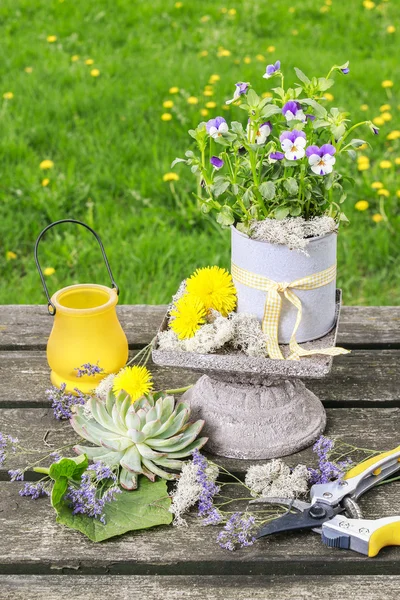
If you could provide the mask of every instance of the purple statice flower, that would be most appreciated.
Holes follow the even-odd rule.
[[[43,483],[40,480],[38,483],[34,484],[29,483],[25,483],[24,487],[19,491],[19,496],[30,496],[33,501],[41,497],[50,495],[50,491],[46,488],[45,488]]]
[[[288,122],[295,120],[305,122],[306,120],[306,116],[303,111],[299,102],[291,100],[284,105],[282,109],[282,113]]]
[[[221,548],[233,551],[238,547],[246,547],[255,543],[255,520],[253,516],[246,516],[240,512],[236,512],[230,517],[223,530],[217,535],[217,541]]]
[[[309,468],[310,480],[311,485],[328,483],[333,480],[340,480],[345,473],[351,462],[349,459],[342,461],[335,462],[330,460],[329,456],[334,447],[334,441],[324,436],[320,436],[313,447],[313,452],[317,454],[318,458],[318,469]]]
[[[95,376],[96,374],[100,374],[104,373],[104,369],[100,367],[99,367],[98,363],[94,364],[89,363],[85,363],[78,367],[73,370],[77,371],[77,377],[82,377],[86,375],[89,376]]]
[[[263,78],[267,79],[271,77],[280,70],[281,63],[278,59],[275,63],[276,64],[271,64],[267,65],[266,69],[266,73],[263,76]]]
[[[342,68],[341,71],[343,74],[347,75],[350,71],[349,67],[344,67],[346,68]]]
[[[79,488],[72,484],[69,485],[67,492],[64,498],[68,501],[73,514],[82,514],[92,518],[98,519],[102,524],[106,524],[104,509],[106,504],[115,500],[117,494],[122,491],[115,483],[105,491],[104,495],[100,495],[97,484],[101,480],[98,480],[96,471],[97,467],[92,469],[96,474],[94,479],[88,469],[82,476]],[[116,478],[112,480],[116,482]]]
[[[245,82],[239,82],[235,84],[235,91],[232,99],[226,101],[226,104],[229,104],[239,99],[240,96],[246,94],[248,90],[249,86],[249,83]]]
[[[285,155],[285,158],[289,160],[297,160],[303,158],[305,154],[306,136],[304,132],[297,130],[287,131],[283,132],[280,136],[281,145]]]
[[[220,137],[227,133],[229,129],[225,119],[219,116],[214,119],[210,119],[206,124],[206,129],[208,133],[211,137],[216,138]]]
[[[66,420],[71,418],[72,414],[72,407],[76,405],[84,405],[86,400],[85,395],[77,389],[75,389],[78,395],[76,396],[72,394],[65,393],[66,385],[64,382],[59,388],[53,386],[45,392],[49,400],[51,400],[55,418],[58,420]]]
[[[23,481],[24,479],[24,470],[20,469],[15,469],[17,470],[9,470],[8,473],[10,477],[10,481],[12,482],[17,481]]]
[[[193,463],[197,468],[196,479],[201,488],[198,504],[198,516],[203,517],[203,524],[217,524],[221,519],[220,513],[213,505],[213,499],[220,489],[212,479],[208,475],[206,471],[208,466],[207,459],[196,449],[193,453]]]
[[[318,175],[325,175],[331,173],[336,160],[334,156],[336,149],[333,145],[329,144],[325,144],[320,147],[315,145],[309,146],[306,150],[306,154],[309,160],[309,164],[313,172]]]
[[[269,156],[270,160],[274,161],[281,160],[285,158],[285,154],[281,152],[277,151],[276,152],[272,152]]]
[[[17,446],[19,442],[18,438],[14,438],[7,434],[0,433],[0,466],[3,465],[10,451],[14,454],[17,450]]]
[[[224,166],[224,160],[216,156],[212,156],[210,159],[210,163],[213,165],[216,170],[218,170]]]

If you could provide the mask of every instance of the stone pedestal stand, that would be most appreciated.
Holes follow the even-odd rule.
[[[177,366],[208,373],[200,378],[195,385],[184,394],[182,399],[190,404],[194,418],[205,419],[205,427],[202,434],[210,437],[206,449],[211,453],[227,457],[246,459],[266,459],[279,457],[294,453],[312,444],[324,430],[326,423],[326,415],[322,404],[315,394],[307,389],[301,379],[322,378],[329,374],[332,364],[332,357],[323,355],[304,357],[297,361],[288,361],[249,357],[237,351],[231,353],[202,355],[184,352],[169,352],[160,350],[156,347],[153,351],[153,362],[165,366]],[[303,344],[303,347],[312,349],[335,346],[342,293],[337,289],[336,316],[334,329],[321,339]],[[288,347],[281,346],[284,356],[288,355]],[[168,327],[166,317],[160,329]]]

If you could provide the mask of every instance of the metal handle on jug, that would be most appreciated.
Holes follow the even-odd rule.
[[[40,240],[47,231],[53,227],[62,223],[74,223],[82,226],[89,230],[94,236],[99,244],[106,267],[111,280],[112,286],[119,295],[119,288],[114,280],[110,265],[106,255],[105,249],[99,236],[90,226],[80,221],[72,219],[64,219],[52,223],[42,230],[37,239],[35,244],[34,251],[35,262],[37,267],[48,303],[48,310],[50,315],[54,316],[56,312],[56,308],[52,302],[38,258],[38,248]]]

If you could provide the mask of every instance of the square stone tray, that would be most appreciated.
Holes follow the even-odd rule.
[[[185,368],[201,372],[206,372],[211,378],[238,383],[252,383],[256,385],[260,385],[274,379],[308,378],[313,379],[322,378],[328,375],[332,367],[333,357],[325,355],[315,355],[301,358],[297,361],[289,361],[258,357],[250,357],[238,350],[226,351],[222,350],[211,354],[202,354],[189,352],[160,350],[156,342],[152,352],[153,362],[158,365]],[[302,348],[313,349],[333,347],[336,343],[342,295],[341,290],[336,289],[336,303],[335,322],[333,328],[323,337],[317,340],[300,344]],[[168,312],[167,312],[160,327],[159,332],[164,331],[168,328]],[[287,357],[289,353],[289,345],[280,345],[283,356]]]

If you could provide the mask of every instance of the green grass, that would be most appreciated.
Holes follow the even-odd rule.
[[[220,12],[225,5],[207,0],[183,0],[183,8],[176,8],[173,0],[64,0],[3,0],[0,7],[0,303],[45,303],[32,253],[36,236],[50,221],[70,217],[87,221],[102,236],[124,303],[166,303],[180,281],[197,267],[214,264],[229,267],[229,233],[199,213],[191,196],[195,182],[185,168],[176,168],[181,178],[173,187],[161,179],[176,155],[181,157],[189,142],[186,131],[201,120],[199,111],[209,99],[217,102],[217,108],[210,111],[210,117],[221,113],[223,101],[231,96],[237,80],[251,81],[260,93],[272,86],[261,77],[268,62],[280,59],[290,82],[293,65],[309,74],[326,75],[331,65],[350,60],[351,75],[337,77],[333,104],[350,110],[354,119],[377,117],[381,104],[390,103],[392,119],[375,139],[367,130],[364,135],[373,145],[370,170],[358,173],[356,163],[348,170],[357,183],[349,192],[346,210],[352,225],[341,230],[339,241],[338,273],[346,304],[395,304],[400,300],[399,237],[399,214],[395,168],[380,170],[379,160],[400,155],[400,141],[388,142],[385,137],[393,129],[399,129],[400,66],[397,59],[400,31],[389,35],[386,26],[400,22],[400,8],[394,0],[367,11],[360,0],[333,0],[329,12],[321,13],[322,0],[231,1],[225,7],[237,10],[236,15]],[[56,273],[47,279],[51,292],[74,282],[108,282],[96,244],[85,231],[70,225],[49,233],[40,250],[43,266],[55,267]],[[389,223],[373,223],[371,216],[379,210],[378,197],[370,185],[375,179],[383,182],[391,195],[384,201]],[[222,76],[211,99],[201,96],[211,74]],[[162,102],[170,98],[175,101],[170,122],[161,121]],[[353,208],[358,199],[367,199],[371,207],[361,214]],[[45,172],[38,168],[42,159],[54,160],[54,168]],[[201,99],[197,107],[186,104],[188,94]],[[243,113],[235,107],[225,114],[241,120]],[[230,57],[217,57],[220,45],[231,51]],[[393,79],[394,87],[387,92],[380,82]],[[181,93],[170,97],[168,89],[178,85]],[[17,253],[16,260],[6,260],[7,250]],[[11,91],[15,97],[3,101],[2,94]],[[47,35],[57,35],[56,43],[46,42]],[[92,68],[101,70],[98,78],[89,75]],[[40,184],[45,176],[51,180],[46,188]],[[93,67],[85,65],[86,57],[94,59]],[[370,106],[366,113],[359,108],[364,102]],[[259,54],[265,55],[265,63],[254,58]],[[79,61],[71,62],[71,55],[80,55]],[[268,54],[267,47],[276,46],[276,51]]]

